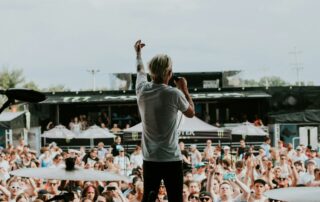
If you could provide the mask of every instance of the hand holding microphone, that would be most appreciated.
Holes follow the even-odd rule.
[[[183,77],[173,77],[175,85],[176,85],[178,89],[179,89],[183,92],[185,93],[188,92],[187,83],[186,79]]]

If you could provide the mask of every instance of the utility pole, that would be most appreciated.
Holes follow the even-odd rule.
[[[88,69],[87,72],[89,72],[92,76],[92,88],[94,92],[96,89],[96,78],[95,78],[97,73],[101,71],[98,69]]]
[[[303,52],[296,49],[298,48],[294,47],[294,50],[288,53],[291,54],[292,54],[294,58],[293,68],[292,69],[296,71],[297,77],[297,85],[300,86],[301,86],[300,77],[300,73],[304,68],[303,69],[302,63],[299,63],[298,56],[299,54],[303,54],[301,53]]]

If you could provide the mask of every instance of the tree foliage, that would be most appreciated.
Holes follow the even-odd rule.
[[[38,86],[37,86],[35,82],[31,81],[23,84],[23,88],[31,89],[34,90],[39,91],[40,90]]]
[[[259,86],[266,86],[267,83],[270,86],[285,86],[289,85],[289,83],[277,76],[273,76],[269,77],[262,77],[259,82]]]
[[[43,89],[43,91],[52,92],[59,92],[68,91],[70,90],[63,85],[61,84],[57,84],[59,85],[55,85],[48,87],[50,88]]]
[[[259,80],[257,81],[252,79],[250,80],[243,80],[243,82],[244,86],[251,87],[256,87],[271,86],[269,87],[276,86],[285,86],[290,85],[289,82],[288,82],[277,76],[271,76],[269,77],[263,77]]]
[[[17,87],[25,81],[25,79],[23,75],[23,70],[21,69],[17,69],[9,70],[9,68],[5,67],[4,66],[0,72],[0,87],[2,87],[4,89],[13,88]]]

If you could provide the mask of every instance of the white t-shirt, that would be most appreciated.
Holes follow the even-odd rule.
[[[135,168],[139,166],[142,168],[143,162],[143,157],[142,153],[138,153],[140,154],[131,154],[130,158],[130,162],[131,162],[133,168]]]
[[[128,157],[126,156],[116,156],[114,159],[114,164],[118,165],[120,170],[120,174],[123,175],[129,175],[131,171],[130,166],[130,162]]]
[[[106,155],[108,152],[108,150],[104,148],[99,148],[98,151],[98,158],[101,159],[105,159]]]
[[[298,184],[307,184],[312,182],[313,180],[314,182],[315,177],[314,175],[307,173],[309,172],[305,172],[298,175],[300,176],[300,177],[298,181]]]
[[[0,180],[4,180],[5,181],[10,178],[9,172],[8,172],[10,168],[10,166],[8,162],[9,161],[3,160],[0,162],[0,168],[3,169],[3,173],[0,173]]]
[[[142,152],[145,160],[148,161],[162,162],[169,161],[178,161],[183,159],[178,144],[178,134],[177,130],[179,121],[182,117],[178,116],[178,111],[184,112],[189,108],[189,104],[182,92],[176,88],[163,84],[156,84],[152,82],[147,82],[147,73],[137,72],[136,90],[138,106],[142,121],[143,132],[142,133]]]
[[[292,160],[294,161],[292,162],[298,161],[302,161],[304,163],[307,159],[308,161],[308,157],[304,154],[301,154],[301,156],[293,155]]]

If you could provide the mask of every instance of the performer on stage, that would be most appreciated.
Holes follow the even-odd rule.
[[[182,202],[183,179],[182,166],[182,158],[178,143],[178,134],[177,130],[179,121],[182,117],[178,117],[178,111],[180,111],[186,116],[191,118],[195,115],[194,105],[187,87],[187,82],[185,78],[178,78],[175,82],[177,89],[168,85],[172,75],[172,62],[170,57],[164,54],[160,54],[153,57],[149,63],[149,71],[152,81],[148,82],[147,77],[141,57],[141,50],[145,45],[140,40],[135,43],[135,49],[137,56],[137,70],[136,91],[139,110],[141,116],[143,129],[142,142],[142,148],[144,159],[143,167],[144,187],[144,194],[142,202],[155,201],[159,188],[159,184],[163,178],[167,192],[169,202]]]

